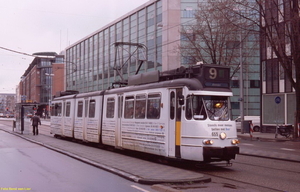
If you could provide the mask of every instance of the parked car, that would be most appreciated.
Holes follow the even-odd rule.
[[[32,113],[28,113],[26,116],[28,117],[26,118],[31,118],[33,116]]]
[[[5,117],[4,114],[5,113],[0,113],[0,117]]]
[[[252,125],[253,131],[258,132],[260,131],[260,116],[244,116],[244,120],[250,120],[252,121]],[[237,131],[241,131],[241,117],[239,117],[235,119],[236,123]]]
[[[10,113],[7,113],[6,116],[6,118],[14,118],[14,114]]]

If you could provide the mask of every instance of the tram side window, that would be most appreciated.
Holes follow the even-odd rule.
[[[124,114],[124,118],[131,119],[133,118],[134,114],[134,96],[126,96],[125,99],[125,107]]]
[[[175,94],[173,90],[170,95],[170,119],[172,119],[172,121],[175,117],[175,109],[176,105]]]
[[[94,118],[95,116],[95,111],[96,101],[94,100],[90,100],[89,103],[89,118]]]
[[[138,119],[144,119],[145,117],[146,101],[146,95],[137,95],[136,97],[135,112],[135,118]]]
[[[203,120],[207,118],[206,112],[205,110],[205,106],[203,105],[203,101],[201,96],[192,95],[194,96],[189,95],[187,96],[186,105],[186,109],[185,111],[186,119],[190,120],[194,118],[196,120]]]
[[[191,99],[191,96],[187,96],[186,105],[185,109],[185,113],[186,119],[191,120],[192,118],[193,111]]]
[[[62,111],[62,103],[54,103],[56,104],[52,105],[52,116],[61,116],[62,114],[61,115]]]
[[[161,95],[159,94],[150,94],[148,95],[147,106],[147,118],[150,119],[159,119],[160,117],[160,111]]]
[[[113,98],[108,98],[107,101],[106,116],[108,118],[114,118],[115,101],[115,99]]]
[[[82,117],[83,115],[83,101],[79,101],[78,104],[77,113],[77,117]]]
[[[69,102],[67,102],[65,106],[66,110],[65,108],[65,115],[66,117],[70,117],[70,113],[71,103]]]

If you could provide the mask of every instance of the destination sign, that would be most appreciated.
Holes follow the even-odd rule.
[[[203,73],[204,79],[201,79],[204,81],[203,84],[206,87],[221,87],[228,88],[230,85],[230,68],[226,66],[215,65],[209,66],[210,65],[207,65],[203,66]]]

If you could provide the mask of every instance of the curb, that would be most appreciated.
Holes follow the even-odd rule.
[[[150,179],[146,179],[132,174],[106,165],[104,164],[99,163],[84,157],[63,150],[44,143],[35,140],[27,137],[15,132],[13,132],[3,129],[0,128],[0,130],[4,131],[10,134],[14,135],[31,142],[40,145],[49,149],[60,153],[68,156],[75,159],[93,166],[99,168],[117,175],[122,177],[126,179],[137,183],[151,185],[167,183],[185,183],[189,182],[198,183],[207,183],[211,182],[211,178],[203,175],[202,177],[195,178],[191,179],[171,180],[165,179],[167,180]]]

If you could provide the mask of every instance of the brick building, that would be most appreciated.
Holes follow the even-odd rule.
[[[48,107],[53,95],[57,92],[64,90],[64,69],[63,58],[65,57],[54,52],[41,52],[32,54],[36,56],[23,75],[19,84],[19,88],[18,92],[19,92],[22,103],[37,103],[38,107],[38,113],[46,112],[47,113],[49,109]]]

